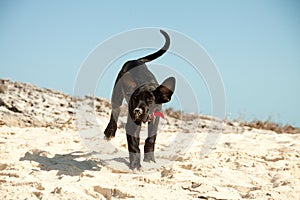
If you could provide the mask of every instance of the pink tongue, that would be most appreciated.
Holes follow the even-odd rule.
[[[155,111],[154,110],[153,115],[156,116],[160,117],[164,119],[164,114],[161,112]]]

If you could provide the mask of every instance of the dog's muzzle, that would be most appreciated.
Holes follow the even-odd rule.
[[[143,114],[143,110],[140,108],[135,108],[133,111],[133,113],[135,117],[135,119],[139,119],[142,114]]]

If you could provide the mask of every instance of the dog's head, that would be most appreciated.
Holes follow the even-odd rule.
[[[136,89],[130,98],[128,108],[129,106],[129,113],[131,117],[131,118],[136,124],[140,124],[143,122],[147,122],[151,120],[151,116],[155,109],[157,105],[158,105],[169,102],[170,101],[172,96],[175,89],[175,82],[176,82],[174,77],[170,77],[165,80],[162,84],[157,87],[155,84],[146,84]]]

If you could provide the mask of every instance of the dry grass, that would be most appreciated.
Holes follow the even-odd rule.
[[[300,129],[292,126],[290,125],[284,125],[284,126],[277,123],[272,122],[268,120],[267,121],[255,120],[254,121],[248,122],[240,122],[239,124],[242,126],[247,126],[251,128],[261,129],[265,130],[269,130],[273,131],[277,133],[288,133],[293,134],[300,133]],[[172,108],[168,108],[163,111],[167,116],[179,120],[188,121],[192,121],[196,119],[214,120],[213,119],[213,118],[209,116],[195,114],[185,113],[184,112],[179,110],[175,110]],[[127,105],[122,105],[121,108],[120,116],[127,116]],[[95,99],[100,102],[104,102],[106,107],[110,107],[110,103],[104,100],[100,99]],[[227,125],[232,125],[232,123],[228,121]]]
[[[241,122],[240,125],[243,126],[247,126],[253,128],[259,129],[270,130],[279,133],[288,133],[293,134],[300,133],[300,129],[298,128],[296,128],[290,125],[285,125],[283,126],[277,123],[272,122],[268,121],[264,121],[256,120],[255,121],[247,122]]]
[[[183,112],[178,110],[174,110],[173,108],[167,108],[164,112],[170,117],[174,118],[175,119],[186,121],[191,121],[197,119],[199,119],[200,116],[196,114],[184,113]]]

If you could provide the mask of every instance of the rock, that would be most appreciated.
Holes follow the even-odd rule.
[[[94,191],[102,195],[107,199],[109,200],[113,197],[120,199],[130,198],[134,198],[134,196],[126,193],[121,192],[120,190],[116,189],[103,188],[99,186],[94,186]]]
[[[0,93],[5,93],[6,89],[7,89],[5,85],[5,81],[4,80],[0,80]]]
[[[50,193],[55,194],[61,194],[62,187],[61,189],[61,187],[57,187]]]
[[[0,171],[5,170],[8,166],[8,165],[4,163],[5,164],[0,163]]]
[[[174,173],[173,169],[171,168],[163,168],[163,170],[161,172],[161,177],[164,178],[164,177],[168,178],[172,178]]]

